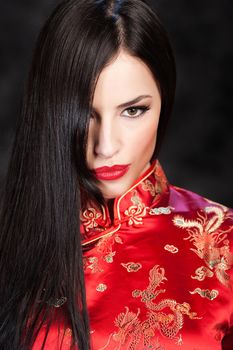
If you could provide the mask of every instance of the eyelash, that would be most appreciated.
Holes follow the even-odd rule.
[[[135,116],[126,116],[127,118],[134,119],[141,117],[145,114],[146,111],[150,110],[150,106],[148,105],[141,105],[137,106],[131,106],[125,109],[123,112],[133,109],[140,110],[142,111],[139,115]],[[95,118],[96,117],[92,114],[91,113],[91,118]]]
[[[133,109],[140,110],[142,111],[142,113],[136,116],[127,116],[125,117],[133,119],[138,118],[144,115],[144,113],[150,109],[149,105],[142,105],[138,106],[134,106],[128,107],[128,108],[123,111],[125,111]]]

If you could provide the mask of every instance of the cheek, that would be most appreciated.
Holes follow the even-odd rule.
[[[126,140],[128,141],[126,141],[130,148],[134,153],[139,155],[139,153],[142,155],[150,153],[153,153],[156,143],[156,138],[158,125],[158,121],[156,120],[151,120],[150,122],[146,122],[142,120],[142,123],[135,129],[132,128],[129,132],[128,138]]]
[[[87,161],[88,165],[90,166],[93,161],[93,151],[94,147],[95,131],[94,126],[91,119],[89,126],[87,141],[86,153]]]

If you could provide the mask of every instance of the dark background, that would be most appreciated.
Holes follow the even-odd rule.
[[[233,30],[233,8],[232,1],[222,0],[191,1],[183,0],[170,1],[166,0],[150,1],[151,5],[156,8],[169,33],[176,57],[178,78],[175,107],[163,148],[159,158],[170,182],[198,193],[206,197],[229,206],[233,208],[232,185],[232,162],[233,140],[232,134],[233,88],[233,42],[232,38]],[[5,177],[15,131],[16,123],[19,114],[20,102],[23,86],[30,64],[33,48],[39,31],[48,15],[59,1],[51,0],[9,0],[1,4],[0,21],[0,169],[0,185],[2,185]]]

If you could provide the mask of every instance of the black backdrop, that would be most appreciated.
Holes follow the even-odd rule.
[[[233,30],[233,6],[231,0],[189,0],[179,0],[173,1],[163,0],[151,1],[151,5],[155,7],[168,30],[175,52],[178,76],[176,98],[174,110],[162,151],[159,158],[170,182],[174,184],[191,190],[233,208],[232,187],[232,162],[233,140],[232,134],[233,100],[233,42],[232,38]],[[3,184],[9,160],[19,109],[23,85],[29,66],[35,41],[41,27],[53,8],[60,1],[52,0],[10,0],[1,4],[0,19],[0,148],[0,184]]]

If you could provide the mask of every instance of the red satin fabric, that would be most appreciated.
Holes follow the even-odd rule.
[[[91,325],[91,344],[93,350],[140,350],[145,349],[168,350],[182,349],[187,350],[233,350],[233,281],[233,211],[220,204],[213,202],[187,190],[169,184],[158,160],[155,160],[144,174],[120,197],[114,200],[114,219],[112,223],[107,208],[97,209],[93,207],[87,208],[81,212],[85,278],[87,293],[87,301]],[[50,331],[45,349],[57,349],[62,340],[58,338],[57,328],[54,326]],[[66,329],[62,349],[69,349],[71,331]],[[33,348],[35,350],[40,349],[43,336],[42,330]]]

